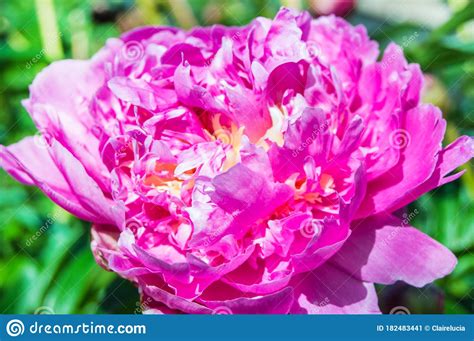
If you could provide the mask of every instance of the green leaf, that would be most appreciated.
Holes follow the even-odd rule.
[[[78,255],[71,255],[71,262],[65,266],[59,274],[58,278],[51,283],[44,301],[44,305],[50,307],[57,313],[62,314],[75,313],[78,311],[81,301],[85,298],[88,291],[88,286],[97,274],[98,269],[89,249],[83,249]]]
[[[461,251],[474,245],[474,203],[469,197],[466,189],[457,190],[457,184],[449,184],[422,197],[418,201],[415,205],[419,208],[420,213],[414,220],[413,225],[421,229],[453,251]]]

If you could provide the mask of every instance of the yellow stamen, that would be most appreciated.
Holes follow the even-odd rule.
[[[214,133],[213,134],[213,138],[221,140],[225,145],[230,145],[232,148],[226,152],[226,159],[223,166],[223,171],[227,170],[239,162],[240,156],[240,152],[244,127],[238,128],[232,121],[230,129],[227,127],[221,125],[220,120],[220,114],[218,114],[213,117],[211,121]]]
[[[295,200],[304,200],[312,204],[323,202],[321,196],[319,193],[311,192],[306,192],[300,193],[305,190],[306,186],[305,187],[305,182],[301,183],[301,180],[294,183],[295,191],[296,189]],[[332,194],[335,190],[335,185],[334,178],[327,174],[322,174],[319,182],[321,187],[324,191],[325,194]]]
[[[183,181],[174,177],[174,171],[177,165],[169,163],[156,162],[154,169],[156,173],[148,175],[144,180],[144,184],[148,186],[152,186],[159,190],[167,192],[178,198],[181,194],[181,190]]]
[[[334,192],[335,187],[334,178],[331,176],[327,174],[322,174],[320,180],[320,185],[324,190],[326,192],[330,192],[330,193]]]
[[[275,143],[279,146],[282,147],[284,143],[283,132],[282,132],[285,119],[288,116],[284,110],[277,107],[270,107],[269,110],[270,116],[272,120],[272,126],[267,130],[265,134],[257,143],[257,145],[262,147],[266,150],[270,149],[266,140],[269,140]]]

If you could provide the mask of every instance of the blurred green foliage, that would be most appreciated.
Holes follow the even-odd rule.
[[[38,72],[54,60],[65,58],[88,58],[102,46],[108,38],[117,36],[123,31],[145,24],[165,24],[189,28],[196,24],[207,25],[218,23],[229,25],[244,25],[256,16],[272,17],[283,3],[279,0],[243,0],[239,1],[197,0],[99,0],[93,1],[71,0],[2,0],[0,4],[0,144],[10,144],[35,133],[35,126],[19,102],[28,96],[28,86]],[[102,269],[94,262],[91,251],[88,225],[76,219],[55,205],[38,190],[20,185],[14,181],[2,170],[0,174],[0,313],[29,313],[48,311],[58,313],[134,313],[139,305],[137,291],[133,285]],[[397,23],[354,10],[346,18],[353,23],[365,24],[370,35],[379,42],[382,49],[392,40],[403,46],[409,60],[420,64],[424,72],[432,74],[432,81],[425,95],[426,100],[434,103],[442,108],[448,121],[447,144],[461,134],[474,135],[474,6],[472,2],[459,0],[449,21],[433,31],[416,23]],[[453,274],[433,285],[421,289],[411,288],[400,284],[388,287],[378,286],[382,309],[387,312],[395,305],[404,305],[415,313],[432,313],[445,311],[449,313],[474,313],[474,176],[471,164],[464,167],[467,171],[462,180],[429,193],[408,208],[407,212],[419,212],[411,222],[450,248],[459,257],[459,264]],[[284,3],[299,3],[303,9],[311,3],[302,0]]]

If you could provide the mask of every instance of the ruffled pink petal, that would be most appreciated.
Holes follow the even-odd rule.
[[[96,183],[87,174],[82,164],[69,152],[55,140],[51,140],[51,147],[45,145],[40,147],[37,141],[33,138],[26,138],[21,141],[8,147],[0,146],[1,166],[18,180],[28,184],[33,184],[37,186],[48,196],[61,207],[82,219],[98,223],[115,223],[118,217],[110,200],[106,198]]]
[[[347,225],[341,226],[334,222],[330,221],[323,224],[321,235],[314,237],[303,251],[292,256],[292,261],[294,265],[296,273],[310,271],[322,265],[342,247],[350,235],[350,231]]]
[[[101,219],[92,221],[98,223],[120,224],[123,218],[121,210],[119,205],[115,205],[110,199],[105,197],[98,185],[88,175],[83,165],[67,150],[56,140],[51,140],[50,154],[57,167],[70,187],[73,194],[81,206],[95,213]]]
[[[164,64],[170,64],[178,66],[180,64],[184,61],[189,63],[191,65],[200,66],[204,66],[206,61],[202,55],[200,49],[190,44],[183,43],[181,44],[177,44],[170,48],[161,58],[161,62]]]
[[[288,287],[274,293],[261,296],[258,296],[251,298],[242,297],[224,301],[219,301],[201,300],[204,304],[212,309],[214,313],[219,314],[220,311],[227,311],[228,314],[287,314],[289,311],[293,302],[293,291],[291,287]]]
[[[96,261],[100,266],[106,270],[110,271],[109,265],[108,263],[112,253],[119,251],[117,243],[119,231],[115,226],[111,225],[102,225],[92,224],[91,231],[91,247],[94,257]]]
[[[437,162],[437,155],[441,148],[441,142],[445,133],[446,122],[442,117],[439,109],[430,105],[426,105],[410,110],[407,114],[405,120],[405,130],[395,131],[392,135],[388,134],[387,138],[392,139],[396,147],[396,139],[402,139],[401,146],[405,145],[403,151],[401,158],[396,166],[386,171],[386,173],[378,178],[368,183],[367,194],[357,215],[359,218],[364,217],[384,211],[392,212],[396,206],[400,196],[409,192],[427,180],[432,174],[435,169]]]
[[[182,311],[189,314],[212,314],[213,310],[203,305],[195,303],[170,293],[156,286],[150,285],[144,282],[139,284],[143,292],[147,295],[151,297],[158,302],[165,304],[168,308],[176,310]]]
[[[465,171],[461,171],[450,175],[456,168],[470,161],[474,156],[474,138],[467,136],[462,136],[438,153],[436,168],[429,179],[417,187],[410,191],[401,195],[393,209],[396,210],[407,205],[424,194],[438,187],[455,180],[462,176]]]
[[[231,233],[239,237],[243,235],[257,220],[265,217],[291,197],[292,191],[289,187],[283,184],[270,182],[266,176],[256,172],[242,164],[238,164],[231,168],[226,172],[219,175],[212,180],[212,186],[213,190],[208,192],[213,204],[217,205],[214,212],[221,212],[216,216],[223,217],[219,220],[226,225],[220,225],[218,229],[212,229],[213,224],[210,221],[206,229],[205,225],[192,237],[190,242],[195,245],[206,241],[211,244],[222,236]]]
[[[30,88],[30,98],[22,102],[33,119],[40,132],[61,142],[86,168],[92,178],[105,190],[109,189],[110,181],[106,176],[105,166],[101,163],[98,151],[99,141],[92,131],[97,125],[88,104],[104,79],[103,72],[93,69],[91,61],[65,60],[53,63],[38,74]]]
[[[148,110],[153,111],[158,110],[156,109],[163,110],[176,107],[177,102],[176,95],[174,91],[167,89],[163,89],[152,84],[142,80],[130,79],[123,77],[115,77],[107,82],[108,86],[117,98]]]
[[[447,248],[416,229],[409,226],[398,218],[387,216],[380,216],[354,222],[352,228],[353,232],[351,236],[342,248],[330,261],[343,269],[349,274],[364,281],[385,284],[391,284],[399,280],[415,286],[421,287],[452,272],[457,262],[456,257]]]
[[[330,264],[325,264],[316,270],[311,272],[301,274],[293,278],[291,283],[294,293],[294,303],[289,313],[296,314],[376,314],[380,313],[377,297],[373,284],[364,282],[357,279],[345,272]]]

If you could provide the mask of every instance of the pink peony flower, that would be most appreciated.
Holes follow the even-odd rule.
[[[452,272],[457,260],[448,249],[411,226],[409,218],[400,217],[399,210],[430,190],[462,176],[451,172],[474,156],[474,138],[465,136],[443,149],[441,145],[446,125],[438,108],[419,102],[423,76],[419,66],[407,63],[399,46],[390,44],[378,62],[379,46],[368,38],[365,28],[332,16],[312,20],[309,15],[282,8],[273,20],[260,18],[241,28],[220,27],[196,28],[188,32],[169,27],[145,27],[126,33],[119,39],[113,39],[89,61],[68,60],[56,62],[39,74],[30,88],[31,97],[23,103],[42,134],[1,149],[1,166],[21,183],[38,186],[52,200],[76,216],[92,223],[92,248],[98,263],[137,284],[148,312],[179,313],[379,313],[374,283],[390,284],[399,280],[420,287]]]

